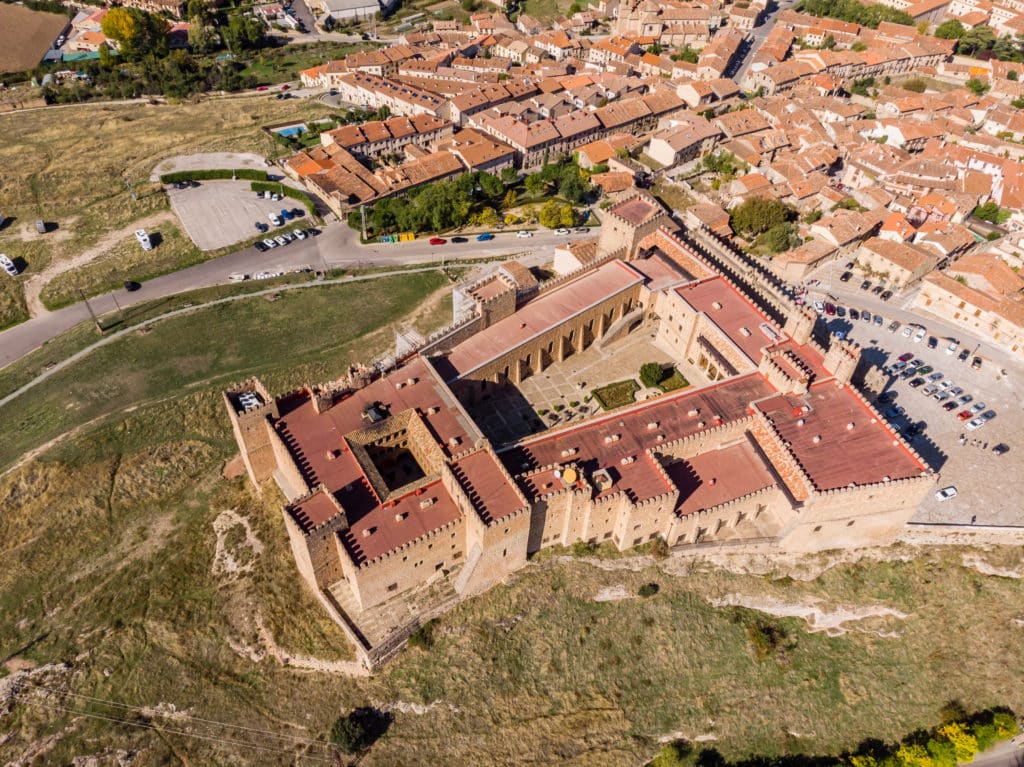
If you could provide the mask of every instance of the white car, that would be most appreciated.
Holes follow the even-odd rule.
[[[906,338],[910,338],[914,331],[912,326],[908,325],[909,326],[905,326],[901,334],[902,337]]]
[[[517,232],[517,238],[529,238],[533,236],[531,231],[526,230],[521,230]]]
[[[247,279],[248,275],[241,273],[232,273],[228,275],[228,279],[232,281],[243,281]]]
[[[268,218],[274,226],[282,226],[283,222],[279,215],[276,213],[269,213]]]
[[[293,233],[296,238],[300,240],[303,240],[307,238],[306,232],[300,229],[296,229]]]
[[[10,258],[4,254],[0,254],[0,267],[9,275],[13,277],[19,275],[19,270]]]
[[[953,341],[945,348],[945,353],[948,355],[952,355],[956,353],[958,349],[959,345],[957,341]]]
[[[976,430],[984,426],[987,422],[985,419],[978,417],[971,420],[966,423],[966,429],[971,430]]]
[[[139,243],[144,251],[150,251],[153,247],[149,235],[144,229],[135,230],[135,235]]]
[[[278,246],[284,246],[288,244],[288,240],[287,240],[282,236],[278,236],[274,238],[274,239]]]
[[[268,238],[263,240],[263,244],[269,248],[274,248],[278,246],[278,244],[273,238]]]
[[[938,501],[942,502],[953,498],[957,496],[958,492],[956,486],[948,486],[936,492],[935,496]]]
[[[824,313],[825,309],[823,301],[817,300],[812,304],[816,313],[820,315]]]
[[[562,236],[568,236],[570,233],[568,229],[563,228],[559,228],[554,231],[554,234]]]
[[[926,330],[923,328],[919,328],[916,332],[913,337],[913,341],[916,343],[920,343],[924,339],[927,334]]]

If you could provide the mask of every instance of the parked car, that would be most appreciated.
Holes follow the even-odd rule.
[[[846,318],[846,309],[842,306],[836,306],[836,315],[840,318]]]
[[[275,213],[269,213],[268,218],[274,226],[279,226],[283,225],[283,221],[279,215]]]
[[[554,234],[561,236],[568,236],[571,232],[565,228],[559,228],[554,231]]]
[[[525,230],[521,230],[517,232],[517,237],[522,238],[529,238],[533,236],[532,232]]]
[[[938,402],[943,402],[949,399],[951,395],[947,391],[941,390],[934,395],[934,399]]]
[[[984,418],[977,417],[967,422],[966,427],[969,430],[976,430],[984,426],[987,422]]]
[[[957,341],[953,340],[946,346],[945,353],[948,355],[952,355],[957,352],[959,345]]]
[[[898,360],[902,362],[908,362],[913,359],[913,353],[908,352],[898,356]]]
[[[468,242],[468,238],[460,236],[456,236],[451,238],[451,242],[457,244],[464,243]]]
[[[277,247],[277,242],[271,238],[267,238],[261,242],[268,248],[273,248]]]
[[[261,86],[257,86],[255,90],[258,92],[264,92],[268,90],[268,86],[262,85]]]
[[[819,300],[813,302],[813,307],[816,313],[820,315],[825,312],[825,306],[823,302]]]
[[[961,421],[967,421],[971,416],[970,410],[964,410],[956,414],[956,418]]]
[[[967,360],[970,355],[969,349],[962,349],[957,357],[958,361],[963,362]]]
[[[907,362],[899,361],[895,363],[890,367],[891,373],[898,373],[905,369],[908,365]]]
[[[875,314],[873,318],[873,322],[874,326],[878,327],[882,326],[884,320],[881,315]]]
[[[939,387],[935,384],[929,384],[921,390],[926,397],[930,397],[939,391]]]
[[[951,412],[959,407],[958,403],[955,401],[945,402],[942,406],[943,410],[947,412]]]
[[[0,268],[10,276],[14,277],[19,274],[19,270],[12,260],[6,254],[0,254]]]
[[[865,291],[869,290],[871,286],[871,282],[868,280],[866,280],[862,282],[860,286],[860,290]]]
[[[851,320],[858,320],[860,315],[858,310],[854,308],[850,308],[849,315]]]
[[[869,323],[872,321],[872,317],[871,313],[866,310],[861,310],[861,320],[864,322]]]
[[[980,370],[982,366],[982,359],[976,356],[972,359],[971,368],[975,370]]]
[[[920,361],[914,361],[917,366],[916,371],[918,375],[926,375],[930,373],[934,370],[931,366],[917,364]]]
[[[942,380],[944,376],[942,373],[937,371],[928,376],[928,380],[934,383]]]
[[[281,236],[285,239],[286,242],[291,243],[296,239],[294,234],[291,232],[283,232]]]
[[[480,242],[493,240],[493,234],[485,232],[477,235],[476,240]]]
[[[918,377],[909,382],[909,386],[916,389],[926,383],[925,379]]]
[[[1006,454],[1010,450],[1009,446],[1004,443],[1000,443],[992,448],[992,451],[995,455],[1000,456]]]
[[[141,286],[140,282],[130,280],[123,283],[125,290],[129,292],[134,292],[140,290]]]
[[[885,416],[888,418],[895,418],[904,415],[906,411],[902,406],[895,405],[885,410]]]
[[[850,280],[852,276],[852,272],[848,271],[844,271],[839,278],[840,282],[846,283]]]
[[[889,390],[882,393],[878,398],[878,402],[881,404],[885,404],[893,402],[897,398],[898,394],[895,390]]]
[[[915,343],[919,343],[923,340],[926,335],[926,331],[924,328],[920,328],[913,334],[913,340]]]
[[[978,402],[973,405],[970,409],[971,414],[974,415],[980,413],[986,409],[986,404],[982,402]]]
[[[827,316],[835,316],[836,312],[836,308],[832,303],[826,302],[825,305],[825,312]]]
[[[956,399],[957,403],[961,406],[969,404],[973,400],[973,396],[969,394],[963,394]]]
[[[989,410],[978,416],[986,422],[992,420],[996,417],[996,412],[993,410]]]
[[[933,349],[937,348],[938,344],[938,340],[934,336],[930,336],[927,341],[927,345],[929,349]]]
[[[873,288],[872,287],[871,293],[874,295],[880,295],[885,286],[881,285],[878,285]]]
[[[296,238],[300,240],[304,240],[308,236],[304,230],[300,229],[296,229],[293,233]]]
[[[264,252],[268,250],[268,246],[261,241],[256,241],[253,246],[258,252]]]
[[[288,242],[283,236],[278,235],[274,239],[278,246],[284,246],[288,244]]]
[[[895,333],[899,328],[901,323],[897,320],[893,320],[888,326],[888,332]]]
[[[881,300],[887,302],[892,298],[893,294],[892,290],[884,290],[880,296]]]
[[[904,338],[910,338],[914,333],[914,329],[911,325],[906,325],[900,335]]]
[[[291,210],[285,209],[281,209],[280,214],[281,218],[285,220],[291,220],[295,217]]]
[[[935,496],[941,503],[957,496],[958,492],[956,486],[948,486],[936,492]]]
[[[432,237],[429,241],[429,245],[437,246],[446,244],[447,241],[443,238],[439,237]]]

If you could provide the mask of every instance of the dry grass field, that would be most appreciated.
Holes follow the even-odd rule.
[[[860,561],[840,552],[773,561],[657,559],[648,555],[576,558],[555,550],[538,557],[511,582],[459,606],[436,624],[430,649],[407,649],[374,678],[350,674],[351,648],[297,576],[280,515],[281,496],[271,486],[258,495],[244,478],[224,471],[237,451],[218,391],[223,382],[257,372],[275,391],[338,374],[345,365],[385,347],[394,316],[425,331],[442,319],[447,290],[435,273],[359,285],[313,288],[269,302],[258,297],[157,324],[150,333],[117,341],[0,410],[0,423],[13,425],[0,454],[5,467],[25,451],[70,431],[47,452],[0,476],[0,762],[66,764],[79,757],[114,763],[119,749],[131,753],[134,767],[169,764],[289,765],[330,762],[324,740],[335,718],[356,707],[373,707],[393,717],[388,730],[358,762],[366,767],[431,764],[637,765],[656,754],[661,737],[711,738],[727,759],[749,754],[831,754],[871,737],[890,739],[936,723],[939,707],[957,697],[971,710],[1002,704],[1024,712],[1024,551],[897,548],[865,553]],[[653,582],[658,593],[643,599],[639,587]],[[986,563],[1006,576],[983,575]]]
[[[324,104],[297,100],[279,101],[262,96],[247,96],[169,105],[134,103],[100,106],[86,105],[0,115],[0,166],[5,169],[0,186],[0,214],[15,219],[0,230],[0,251],[25,263],[25,275],[12,284],[0,281],[0,328],[26,317],[20,282],[52,265],[72,259],[96,244],[104,235],[170,208],[160,186],[149,182],[151,170],[164,157],[208,151],[252,151],[272,155],[280,150],[259,129],[264,124],[327,114]],[[57,225],[45,235],[36,234],[33,224],[38,218]],[[138,199],[132,200],[127,181],[132,183]],[[13,6],[0,5],[0,11]]]
[[[57,37],[69,23],[68,17],[57,14],[37,11],[18,5],[3,3],[0,7],[0,74],[19,72],[32,68],[39,64],[43,56]]]

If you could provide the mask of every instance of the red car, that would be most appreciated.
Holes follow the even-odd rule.
[[[257,93],[258,92],[263,92],[268,90],[268,86],[262,85],[256,88]]]
[[[957,419],[961,421],[965,421],[971,418],[972,414],[969,410],[963,410],[956,415]]]
[[[825,303],[825,309],[827,316],[835,316],[836,312],[836,307],[830,303]]]
[[[446,239],[439,237],[434,237],[429,240],[430,245],[442,245],[446,243]]]
[[[282,85],[281,86],[280,90],[282,91],[286,91],[289,90],[290,87],[287,83]]]
[[[898,358],[899,361],[906,362],[910,361],[913,357],[913,354],[908,352],[901,355]]]

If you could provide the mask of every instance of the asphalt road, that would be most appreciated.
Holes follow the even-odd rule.
[[[777,15],[780,11],[792,8],[797,0],[781,0],[772,4],[772,8],[766,16],[764,22],[750,32],[751,41],[745,52],[743,59],[736,68],[732,78],[737,84],[741,84],[754,58],[770,32],[774,28]]]
[[[308,267],[317,270],[342,267],[398,266],[442,260],[472,259],[521,254],[531,255],[533,263],[550,261],[556,244],[592,235],[559,236],[547,231],[538,232],[528,240],[511,234],[496,234],[494,240],[480,244],[471,237],[467,243],[431,246],[426,238],[407,243],[360,245],[358,235],[343,224],[334,223],[325,227],[319,235],[262,253],[249,248],[147,281],[140,290],[130,293],[123,289],[89,299],[89,307],[99,316],[155,299],[230,282],[228,275],[234,273],[253,275],[260,272],[288,272]],[[89,309],[83,301],[29,320],[0,333],[0,369],[90,317]]]

